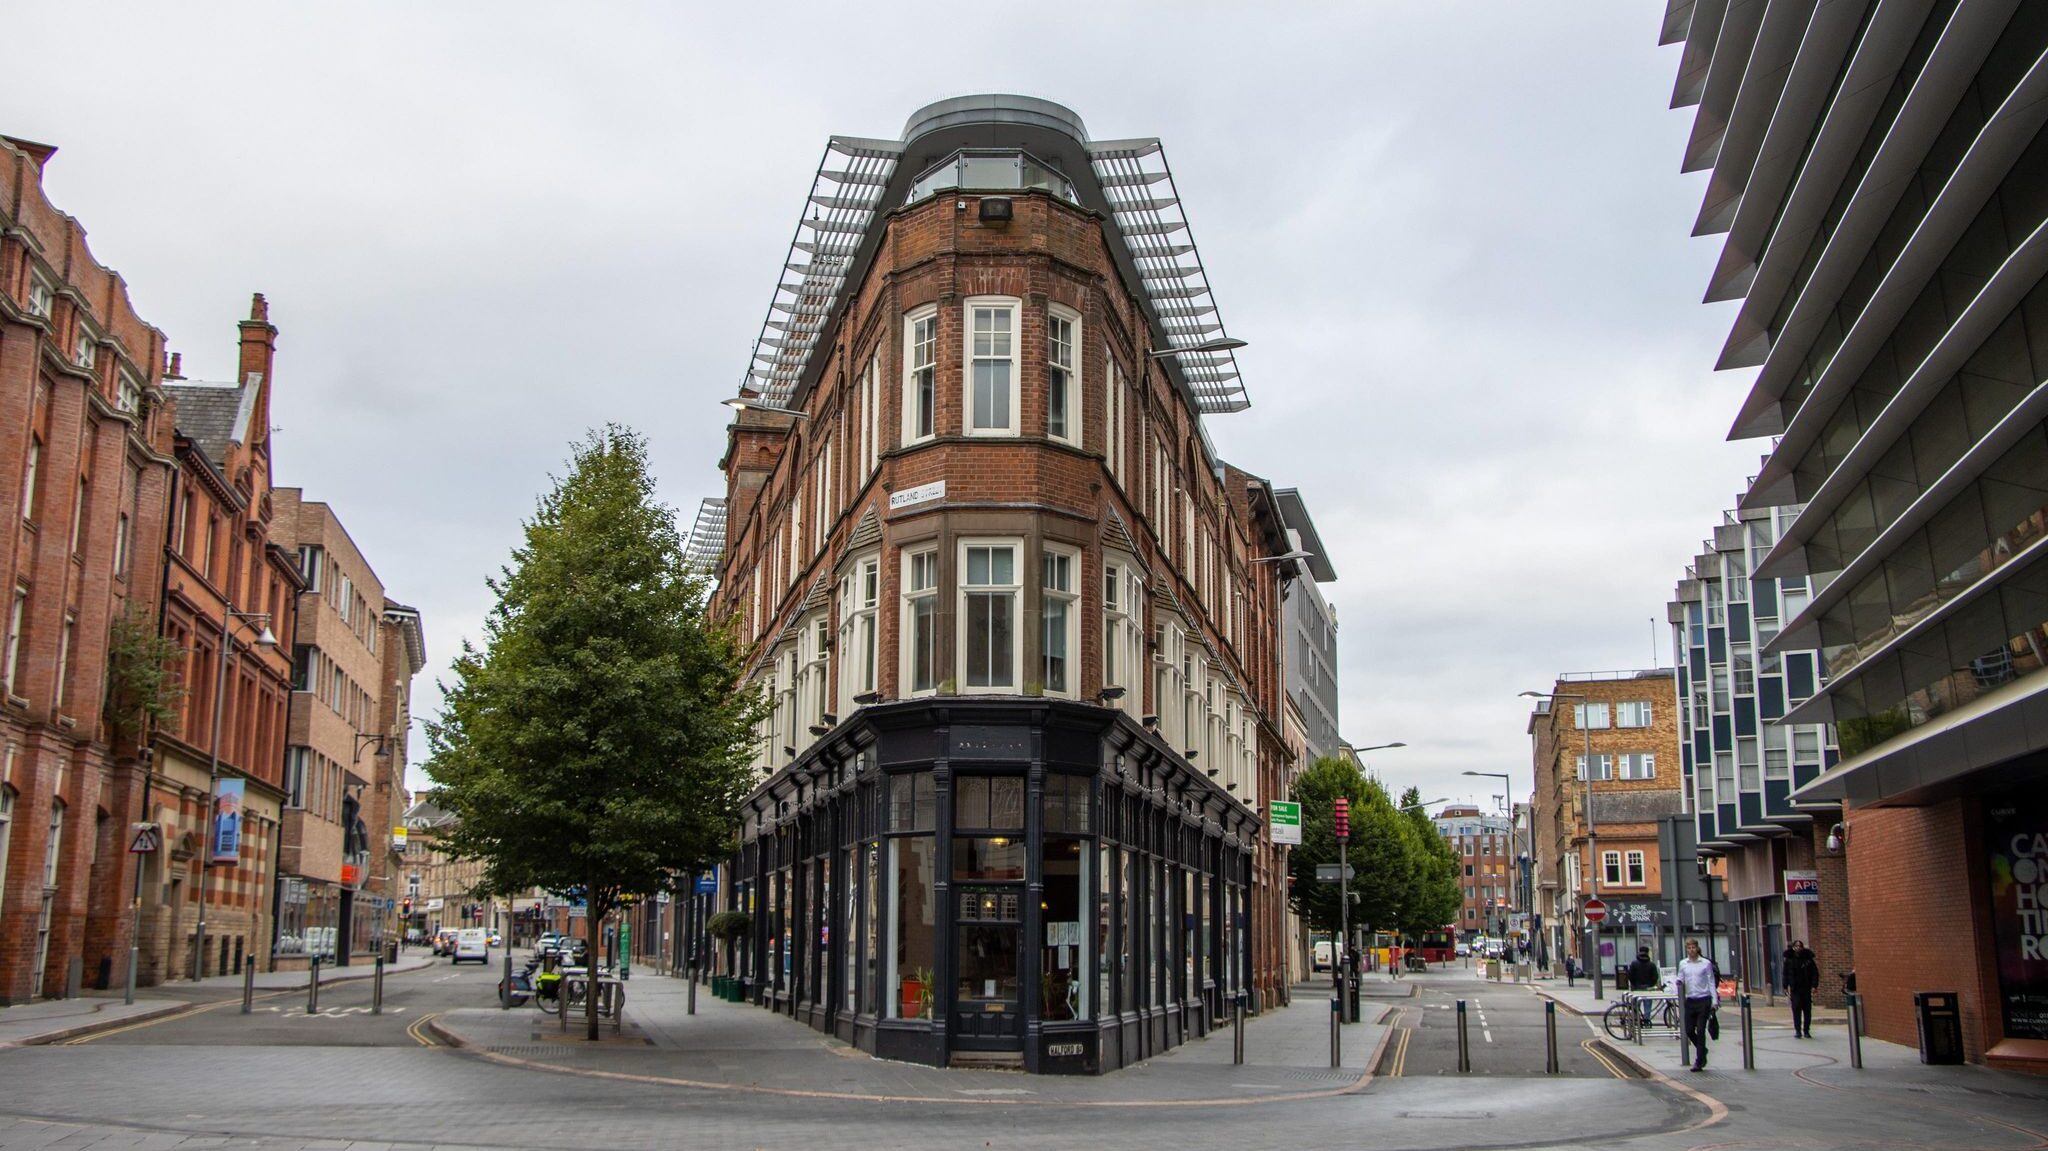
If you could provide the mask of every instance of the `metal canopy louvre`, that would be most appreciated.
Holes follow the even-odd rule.
[[[839,298],[857,248],[872,223],[900,156],[900,143],[835,136],[829,142],[807,201],[811,211],[799,224],[784,265],[801,279],[779,283],[754,349],[745,387],[771,406],[784,406],[792,399],[824,327]],[[722,546],[722,507],[719,531]]]
[[[684,553],[685,566],[696,573],[714,575],[724,552],[727,520],[727,501],[720,496],[702,500],[692,528],[685,542]]]
[[[1092,142],[1087,146],[1091,165],[1169,347],[1191,350],[1225,332],[1161,143],[1156,139]],[[1173,357],[1203,415],[1242,411],[1251,405],[1233,354],[1178,352]]]

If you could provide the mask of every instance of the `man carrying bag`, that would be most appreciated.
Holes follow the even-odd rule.
[[[1685,957],[1678,965],[1673,982],[1674,992],[1682,1001],[1684,1033],[1688,1047],[1696,1052],[1690,1069],[1695,1072],[1704,1071],[1707,1061],[1707,1045],[1710,1035],[1718,1039],[1718,1022],[1715,1011],[1718,998],[1717,972],[1712,962],[1703,957],[1698,942],[1689,940],[1685,945]]]

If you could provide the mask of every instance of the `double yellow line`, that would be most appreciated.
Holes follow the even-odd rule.
[[[420,1017],[406,1027],[406,1034],[424,1047],[437,1047],[442,1045],[426,1031],[426,1026],[434,1019],[438,1017],[439,1012],[435,1012]]]
[[[1409,1044],[1415,1029],[1402,1026],[1395,1045],[1387,1074],[1390,1077],[1402,1077],[1405,1069],[1405,1059]]]
[[[1602,1050],[1602,1046],[1597,1039],[1586,1039],[1581,1042],[1581,1047],[1604,1067],[1610,1074],[1619,1079],[1629,1079],[1634,1077]]]

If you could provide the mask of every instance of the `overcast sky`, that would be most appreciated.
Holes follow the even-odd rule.
[[[1691,115],[1668,109],[1678,50],[1656,46],[1661,2],[1513,0],[1315,5],[1313,18],[1224,3],[1101,4],[1060,13],[1001,7],[469,3],[67,3],[14,6],[0,85],[0,132],[59,145],[45,185],[198,378],[227,379],[251,291],[266,292],[278,328],[275,480],[332,504],[393,597],[423,610],[430,661],[414,709],[431,715],[448,659],[491,605],[486,585],[581,429],[617,420],[648,434],[663,495],[688,522],[700,497],[719,493],[724,408],[741,376],[828,135],[896,136],[917,106],[963,93],[1015,90],[1067,104],[1098,138],[1161,137],[1243,369],[1253,408],[1210,420],[1212,439],[1230,462],[1303,492],[1341,578],[1322,589],[1340,612],[1341,728],[1353,744],[1409,743],[1367,758],[1389,785],[1476,799],[1490,786],[1461,770],[1508,771],[1529,788],[1526,689],[1546,689],[1557,673],[1670,662],[1664,603],[1763,446],[1724,442],[1749,374],[1711,371],[1733,307],[1699,303],[1718,243],[1689,237],[1704,178],[1677,172]]]

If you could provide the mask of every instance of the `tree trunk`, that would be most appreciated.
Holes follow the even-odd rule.
[[[586,888],[586,927],[589,951],[586,966],[586,1040],[593,1042],[599,1040],[599,1016],[597,1012],[601,950],[601,917],[596,885],[592,884]]]

